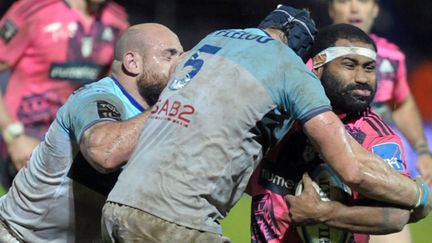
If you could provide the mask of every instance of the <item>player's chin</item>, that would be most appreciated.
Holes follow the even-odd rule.
[[[366,109],[370,104],[370,100],[360,99],[355,99],[355,101],[353,102],[348,103],[348,107],[347,108],[353,112],[360,112]]]
[[[367,107],[371,102],[373,100],[373,96],[363,96],[357,95],[359,96],[353,96],[354,103],[357,103],[358,105]]]

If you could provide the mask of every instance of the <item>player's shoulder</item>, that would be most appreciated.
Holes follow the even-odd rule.
[[[359,143],[364,147],[369,149],[377,144],[388,143],[393,143],[401,145],[401,142],[399,137],[391,127],[374,111],[370,107],[368,109],[353,118],[349,119],[349,121],[345,119],[344,120],[345,127],[350,135]]]
[[[78,100],[78,101],[90,96],[95,96],[113,94],[114,96],[115,90],[115,84],[113,80],[109,77],[106,77],[98,81],[88,84],[85,85],[74,91],[72,96],[70,97],[74,100]]]
[[[391,42],[386,38],[378,36],[374,34],[369,35],[375,42],[377,46],[378,50],[378,55],[388,57],[392,57],[396,59],[404,58],[406,56],[405,55],[398,45],[394,44],[396,43]]]
[[[123,24],[122,28],[126,28],[128,24],[129,26],[128,19],[128,15],[125,8],[122,6],[118,4],[113,1],[108,1],[104,7],[102,11],[104,11],[101,13],[105,16],[108,16],[110,20],[114,20],[118,23],[119,23]]]
[[[13,17],[22,19],[23,20],[29,19],[31,17],[44,12],[46,10],[56,5],[61,4],[65,4],[63,1],[59,0],[40,0],[36,1],[32,0],[19,0],[13,4],[7,12],[6,14]]]
[[[369,107],[364,111],[359,119],[358,128],[362,131],[369,136],[376,137],[391,137],[396,136],[396,134],[390,126],[382,119],[380,115],[376,113],[373,109]]]

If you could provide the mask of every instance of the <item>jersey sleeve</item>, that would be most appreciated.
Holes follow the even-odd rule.
[[[381,158],[386,162],[396,171],[404,175],[409,176],[409,175],[405,158],[403,145],[400,139],[397,135],[388,135],[390,136],[377,137],[371,141],[368,147],[369,151],[373,153]]]
[[[290,81],[287,85],[287,89],[288,101],[290,109],[296,118],[302,125],[313,117],[324,112],[332,110],[330,103],[318,78],[304,66],[304,68],[294,69],[291,70],[285,74]]]
[[[405,57],[406,56],[401,53],[401,57],[399,61],[399,64],[396,75],[396,79],[393,97],[393,101],[398,104],[402,103],[408,96],[410,92],[409,86],[407,81],[407,77],[406,64]]]
[[[10,67],[14,66],[15,64],[20,58],[31,41],[32,37],[31,27],[32,25],[27,19],[25,14],[23,14],[25,6],[23,5],[28,4],[28,1],[20,1],[11,6],[11,7],[3,17],[0,22],[0,61],[7,64]]]
[[[72,131],[75,137],[79,141],[84,131],[95,124],[99,122],[106,121],[118,121],[126,119],[126,109],[122,103],[120,99],[112,94],[100,93],[102,94],[98,94],[85,97],[76,96],[75,102],[72,102],[71,107],[69,111],[69,119]]]

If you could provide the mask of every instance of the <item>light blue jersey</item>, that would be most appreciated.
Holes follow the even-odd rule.
[[[143,109],[121,86],[114,78],[105,78],[97,82],[85,86],[75,92],[58,112],[56,119],[51,125],[43,140],[33,152],[32,156],[26,167],[19,171],[9,192],[1,198],[0,209],[0,217],[7,221],[11,227],[28,242],[93,242],[100,234],[100,224],[101,210],[107,194],[116,180],[118,173],[104,175],[97,172],[85,161],[79,150],[79,140],[84,130],[98,122],[105,121],[125,120],[139,114]]]
[[[126,169],[121,174],[117,183],[109,195],[108,200],[142,210],[168,221],[191,228],[220,234],[221,230],[218,221],[224,217],[241,196],[253,171],[268,147],[278,142],[290,129],[295,119],[303,123],[318,114],[332,109],[319,80],[311,73],[296,54],[284,44],[271,38],[259,29],[236,30],[219,30],[209,35],[191,50],[188,58],[178,66],[173,79],[168,83],[168,87],[163,91],[158,102],[153,108]]]

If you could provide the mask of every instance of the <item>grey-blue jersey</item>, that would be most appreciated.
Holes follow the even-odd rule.
[[[33,152],[30,160],[25,168],[21,169],[15,178],[12,186],[7,194],[1,198],[0,209],[0,217],[4,218],[14,230],[28,242],[93,242],[100,232],[100,223],[101,209],[108,193],[117,178],[117,174],[105,175],[97,173],[84,159],[79,150],[78,142],[84,130],[97,122],[106,121],[124,120],[139,114],[143,109],[121,86],[117,81],[111,78],[105,78],[99,81],[86,86],[75,92],[58,112],[56,119],[51,125],[43,140]]]
[[[305,122],[312,117],[330,109],[330,104],[318,79],[308,70],[299,57],[284,44],[271,38],[258,28],[244,30],[223,30],[214,32],[201,41],[191,52],[186,60],[180,64],[168,86],[162,93],[158,102],[154,107],[126,169],[122,172],[117,183],[109,195],[108,200],[136,208],[181,225],[200,230],[221,233],[220,227],[217,221],[223,218],[241,196],[252,172],[262,157],[264,148],[278,142],[289,130],[295,120]]]

